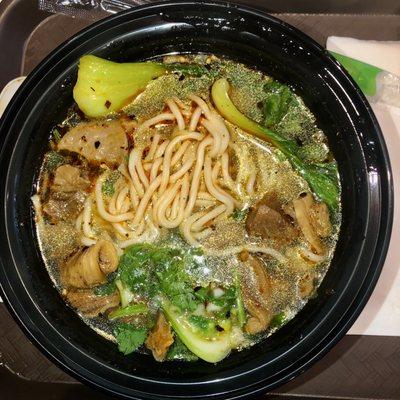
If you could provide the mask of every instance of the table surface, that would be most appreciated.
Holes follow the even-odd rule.
[[[366,336],[346,336],[322,359],[307,371],[287,384],[264,397],[295,398],[376,399],[400,399],[400,337]],[[0,398],[22,399],[39,397],[43,400],[52,399],[109,399],[111,398],[79,383],[48,360],[31,344],[8,313],[5,306],[0,304]],[[76,32],[88,25],[90,21],[72,18],[64,15],[51,15],[37,9],[37,2],[33,0],[3,0],[0,5],[0,90],[10,79],[29,73],[40,60],[59,44]],[[369,14],[351,14],[344,11],[361,9],[359,0],[350,1],[350,8],[345,8],[343,0],[335,2],[334,13],[320,13],[323,9],[308,1],[296,2],[304,4],[294,14],[286,11],[295,9],[293,0],[282,1],[279,9],[276,2],[258,2],[254,0],[244,2],[271,12],[284,11],[275,15],[299,28],[320,43],[325,44],[327,37],[331,35],[356,37],[362,39],[389,40],[400,40],[400,15],[393,14],[400,11],[398,3],[390,0],[381,2],[381,8],[376,8],[376,2],[363,2],[365,11],[374,12]]]

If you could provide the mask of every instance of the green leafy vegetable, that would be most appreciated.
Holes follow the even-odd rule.
[[[66,160],[62,155],[55,151],[51,151],[46,154],[45,161],[45,167],[48,172],[53,173],[59,166],[63,165],[66,161]]]
[[[202,287],[195,291],[195,296],[199,301],[204,302],[208,300],[209,287]]]
[[[189,350],[183,343],[179,338],[178,336],[175,336],[174,342],[172,346],[170,348],[167,354],[166,359],[169,360],[178,360],[193,361],[197,361],[198,357]]]
[[[238,308],[243,306],[241,298],[237,299],[238,289],[237,284],[226,288],[213,288],[209,286],[195,290],[195,283],[188,272],[188,268],[196,268],[202,255],[199,251],[185,250],[148,244],[137,244],[128,248],[121,258],[116,279],[116,285],[121,295],[122,308],[110,314],[110,318],[115,318],[133,313],[144,312],[145,308],[137,305],[129,305],[133,298],[133,294],[160,301],[165,314],[173,329],[187,348],[197,356],[209,362],[215,362],[225,357],[238,343],[238,335],[231,336],[232,332],[236,329],[233,325],[234,321],[243,322],[239,314],[245,311]],[[198,310],[199,305],[211,304],[218,308],[214,312],[207,311],[205,316],[193,312]],[[230,312],[234,310],[237,317],[231,321]]]
[[[161,292],[165,293],[169,298],[173,304],[183,310],[188,310],[192,311],[196,309],[197,305],[194,295],[192,280],[185,270],[183,266],[178,263],[174,263],[163,270],[155,271],[159,279]]]
[[[56,143],[58,143],[61,139],[61,134],[58,129],[55,128],[52,133],[53,138]]]
[[[189,315],[188,320],[191,325],[194,329],[202,332],[206,337],[210,338],[218,334],[220,330],[231,331],[233,323],[242,327],[246,319],[241,296],[240,287],[236,284],[226,288],[213,288],[209,286],[200,288],[195,291],[195,296],[199,303],[205,306],[204,310],[197,308],[195,313]],[[208,305],[212,305],[213,312],[208,309]]]
[[[230,287],[222,289],[225,293],[216,296],[214,290],[209,287],[203,287],[195,292],[195,297],[201,302],[212,303],[220,308],[219,313],[222,315],[231,310],[236,301],[236,296],[237,294],[235,285]]]
[[[117,288],[115,284],[115,282],[108,282],[110,283],[103,284],[95,287],[93,291],[95,295],[100,296],[105,296],[113,294],[116,290]]]
[[[204,333],[212,331],[215,331],[215,324],[213,320],[209,318],[199,315],[190,315],[188,320],[191,325],[196,329],[203,331]]]
[[[150,263],[151,258],[152,246],[147,244],[141,245],[142,244],[132,246],[126,250],[120,260],[118,268],[118,279],[133,292],[142,295],[148,295],[153,292],[152,266]]]
[[[298,152],[298,154],[304,161],[312,163],[321,163],[325,161],[328,155],[329,150],[327,146],[323,143],[310,143],[301,146]]]
[[[286,321],[286,314],[283,312],[280,313],[275,315],[272,319],[269,326],[272,329],[278,329],[283,326]]]
[[[130,289],[125,284],[124,285],[120,279],[116,279],[115,282],[116,287],[117,287],[120,294],[122,308],[128,306],[131,301],[133,300],[134,296],[134,295]]]
[[[140,314],[144,314],[148,313],[148,309],[146,304],[142,303],[137,303],[139,304],[133,304],[125,307],[119,308],[111,312],[108,317],[111,320],[123,317],[135,315]]]
[[[235,308],[238,323],[240,327],[244,326],[246,322],[247,318],[243,300],[243,298],[241,289],[240,280],[239,274],[236,270],[235,277],[235,281],[236,295],[235,302],[236,310]]]
[[[338,176],[336,163],[324,164],[309,164],[303,161],[298,155],[299,147],[294,140],[287,139],[273,131],[261,125],[250,119],[240,112],[230,99],[229,94],[229,84],[226,79],[222,78],[214,83],[212,89],[212,97],[215,105],[218,110],[226,119],[240,128],[261,138],[268,140],[284,154],[293,166],[308,183],[315,194],[332,209],[338,208],[339,193]]]
[[[115,184],[121,176],[120,172],[118,171],[113,171],[104,181],[102,185],[102,192],[107,196],[113,196],[115,193]]]
[[[210,296],[209,296],[208,300],[214,304],[220,307],[224,310],[230,310],[235,303],[236,299],[236,288],[235,286],[231,286],[229,287],[224,289],[224,294],[220,296],[215,296],[215,295],[214,291],[212,291]]]
[[[297,164],[300,173],[308,183],[315,194],[333,210],[337,209],[339,202],[338,172],[336,162],[317,164],[307,164],[302,162]]]
[[[313,117],[299,100],[295,99],[289,106],[287,112],[279,123],[275,125],[273,129],[285,138],[295,140],[302,143],[310,139],[310,135],[316,132],[315,121]]]
[[[261,102],[262,106],[262,113],[261,124],[266,127],[272,129],[280,135],[287,139],[291,139],[301,143],[308,143],[310,135],[317,131],[315,124],[315,120],[313,116],[307,109],[302,102],[288,86],[272,80],[264,84],[264,97]]]
[[[271,81],[265,84],[265,89],[267,93],[266,97],[263,103],[263,114],[264,116],[263,125],[269,128],[273,127],[279,123],[287,112],[291,103],[296,101],[294,95],[288,87],[280,84],[274,81]]]
[[[153,260],[155,273],[158,279],[160,291],[168,296],[171,302],[182,310],[195,310],[197,306],[194,295],[193,288],[194,284],[193,280],[188,272],[188,268],[196,266],[195,253],[188,251],[186,252],[178,249],[166,248],[162,250],[159,248],[154,251]]]
[[[200,358],[208,362],[214,363],[219,361],[226,357],[237,344],[231,333],[226,331],[218,332],[211,338],[205,337],[202,332],[193,328],[190,322],[184,314],[182,314],[178,308],[173,306],[166,298],[162,298],[162,306],[165,314],[172,327],[181,340],[191,352]]]
[[[197,305],[194,294],[192,278],[188,273],[186,268],[191,264],[196,263],[193,254],[177,249],[166,247],[160,247],[148,244],[137,244],[127,249],[121,258],[118,269],[118,279],[122,288],[127,288],[131,291],[138,294],[151,297],[158,293],[162,293],[166,295],[174,305],[184,310],[194,310]]]
[[[147,335],[147,328],[137,328],[132,325],[127,324],[123,323],[120,323],[115,326],[114,332],[118,345],[119,350],[126,355],[130,354],[137,349],[143,344],[146,339]]]
[[[244,221],[246,218],[249,211],[249,209],[247,208],[243,209],[235,209],[232,214],[232,218],[237,221],[240,222]]]
[[[262,119],[262,109],[260,109],[260,102],[264,101],[266,94],[264,89],[266,81],[265,77],[262,74],[255,70],[249,69],[242,64],[234,62],[225,59],[221,64],[221,76],[225,77],[231,84],[231,90],[230,94],[233,101],[240,111],[252,119],[258,121]]]
[[[187,76],[182,80],[183,75],[168,73],[152,81],[148,84],[144,91],[126,106],[123,110],[127,115],[134,115],[138,118],[147,117],[161,112],[165,106],[165,102],[169,99],[177,97],[184,102],[187,102],[189,95],[194,94],[203,97],[208,94],[214,78],[204,75],[199,77]],[[165,126],[161,129],[166,132],[169,131],[169,127]]]
[[[273,130],[284,138],[295,140],[300,143],[307,142],[311,134],[316,132],[315,119],[302,102],[289,87],[278,82],[274,81],[269,81],[264,86],[265,98],[261,101],[262,107],[262,115],[261,124],[264,126]]]
[[[164,74],[166,70],[163,64],[153,62],[135,63],[118,63],[107,60],[91,55],[85,55],[79,59],[78,77],[77,82],[73,90],[73,96],[80,109],[88,116],[97,118],[106,116],[111,113],[118,111],[125,105],[139,92],[144,89],[149,81]]]

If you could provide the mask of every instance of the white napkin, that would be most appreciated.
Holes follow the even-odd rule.
[[[400,228],[400,128],[400,108],[393,107],[382,103],[375,103],[372,107],[381,127],[388,149],[392,167],[394,187],[395,205],[392,235],[387,257],[380,277],[376,287],[368,303],[359,317],[348,333],[353,334],[400,336]],[[400,76],[400,42],[387,42],[367,41],[349,38],[331,36],[327,41],[327,49],[363,61]]]
[[[18,77],[9,82],[3,89],[0,94],[0,117],[1,117],[5,109],[13,96],[19,87],[22,83],[24,81],[25,77]]]
[[[330,36],[327,40],[327,49],[338,53],[376,66],[399,76],[400,76],[400,41],[385,41],[363,40],[345,37]]]

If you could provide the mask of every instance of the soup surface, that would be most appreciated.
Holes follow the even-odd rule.
[[[179,359],[190,361],[200,358],[209,362],[218,362],[234,351],[248,347],[273,333],[293,317],[316,292],[330,264],[340,228],[340,190],[336,165],[325,136],[299,96],[288,87],[259,72],[238,63],[208,55],[178,56],[154,62],[118,64],[92,56],[81,57],[74,93],[75,101],[64,121],[56,125],[49,138],[49,148],[44,157],[36,193],[32,198],[40,247],[50,276],[67,303],[98,333],[115,342],[121,352],[148,351],[159,361]]]

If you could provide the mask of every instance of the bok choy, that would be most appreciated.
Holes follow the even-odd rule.
[[[225,358],[230,353],[231,349],[236,347],[238,340],[235,335],[235,330],[216,332],[213,337],[207,337],[207,335],[203,335],[201,329],[196,329],[191,322],[189,318],[176,307],[168,300],[165,297],[162,302],[162,307],[167,318],[172,327],[180,339],[190,351],[200,358],[208,362],[215,363]]]
[[[151,62],[127,63],[118,63],[107,60],[91,55],[86,55],[80,58],[79,65],[77,82],[73,91],[73,96],[80,109],[89,117],[103,117],[113,112],[118,111],[132,99],[136,95],[145,88],[149,81],[162,75],[166,72],[166,68],[162,64]]]
[[[198,64],[188,63],[178,63],[166,64],[155,62],[145,62],[119,63],[103,59],[93,55],[85,55],[79,59],[78,75],[78,79],[73,91],[73,96],[78,106],[88,117],[99,118],[104,117],[114,112],[118,112],[138,95],[147,85],[152,80],[168,72],[175,73],[186,76],[196,76],[209,75],[211,72],[204,66]]]
[[[215,105],[219,112],[230,122],[247,132],[251,133],[264,140],[267,140],[284,154],[291,164],[309,184],[314,193],[332,209],[338,208],[339,189],[338,182],[338,175],[336,163],[328,163],[314,164],[303,161],[299,155],[300,148],[296,141],[285,138],[270,129],[259,124],[240,112],[231,99],[229,95],[230,86],[226,78],[220,78],[212,85],[212,98]]]

